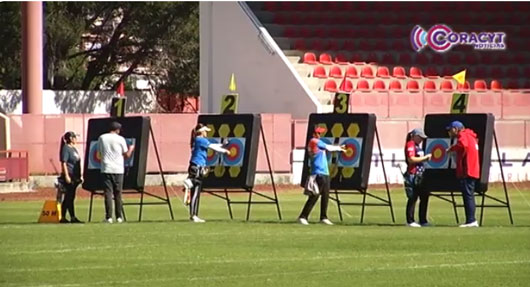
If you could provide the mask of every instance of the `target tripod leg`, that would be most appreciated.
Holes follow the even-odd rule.
[[[485,194],[483,191],[481,194],[482,196],[481,205],[480,222],[479,222],[481,227],[483,223],[484,208],[485,202]]]
[[[249,192],[249,196],[247,206],[247,210],[246,221],[248,221],[250,216],[250,212],[252,201],[251,202],[252,196],[253,191],[252,190],[248,190]]]
[[[89,209],[88,222],[91,222],[92,213],[93,201],[94,192],[91,192],[90,200]]]
[[[507,190],[506,182],[503,169],[502,161],[499,148],[495,130],[493,132],[493,136],[497,155],[500,169],[503,186],[506,202],[506,208],[507,206],[510,222],[513,226],[513,220],[510,203]]]
[[[143,190],[140,191],[141,195],[140,201],[139,214],[139,221],[140,223],[142,218],[143,204],[144,194]]]
[[[366,202],[366,198],[367,194],[366,195],[366,190],[361,191],[363,192],[363,197],[362,206],[360,222],[362,225],[364,218],[365,206]]]
[[[233,215],[231,207],[231,202],[228,194],[227,189],[224,189],[225,193],[225,196],[226,200],[229,213],[230,219],[233,220]]]
[[[335,193],[337,206],[340,220],[341,220],[341,222],[343,221],[343,217],[341,209],[341,203],[339,197],[338,191],[339,190],[335,189]]]
[[[451,191],[451,195],[452,203],[454,211],[456,221],[457,225],[459,223],[459,219],[457,209],[457,205],[455,200],[454,193],[455,192]]]

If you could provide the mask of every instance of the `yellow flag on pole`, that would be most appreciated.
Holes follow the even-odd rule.
[[[234,92],[238,89],[237,88],[235,80],[235,76],[233,72],[231,75],[229,87],[230,92]]]
[[[465,83],[466,74],[466,70],[464,68],[464,70],[452,76],[459,84],[464,85]]]

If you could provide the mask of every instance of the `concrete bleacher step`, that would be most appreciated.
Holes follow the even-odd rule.
[[[32,185],[30,182],[0,182],[0,193],[9,193],[28,192],[33,192]]]

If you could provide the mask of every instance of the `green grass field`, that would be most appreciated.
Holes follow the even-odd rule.
[[[244,222],[245,206],[234,207],[236,220],[229,221],[225,203],[213,197],[203,197],[201,204],[201,216],[208,221],[203,224],[194,224],[187,221],[187,211],[176,197],[173,201],[176,221],[169,221],[167,208],[163,206],[147,206],[144,210],[144,223],[133,222],[137,217],[137,208],[126,206],[129,222],[122,224],[102,224],[103,204],[101,197],[97,199],[95,213],[96,223],[77,225],[35,224],[43,201],[15,202],[0,202],[0,286],[296,286],[530,286],[530,191],[510,190],[515,226],[510,226],[506,209],[487,209],[483,227],[472,229],[457,228],[450,204],[432,198],[430,205],[430,221],[436,226],[429,228],[409,228],[404,226],[404,207],[405,197],[402,190],[392,192],[397,223],[392,225],[387,207],[367,207],[365,225],[359,225],[360,207],[345,207],[345,222],[339,222],[335,203],[330,203],[330,219],[336,222],[335,227],[316,224],[302,226],[294,223],[305,198],[299,191],[279,194],[284,221],[279,222],[273,205],[254,205],[250,222]],[[82,220],[87,218],[88,200],[77,200],[77,213]],[[310,219],[315,223],[319,213],[318,203]],[[501,195],[500,191],[491,191],[496,195]]]

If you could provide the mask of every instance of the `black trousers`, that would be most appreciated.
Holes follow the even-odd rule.
[[[72,183],[68,184],[64,181],[63,180],[64,192],[64,197],[61,204],[61,218],[65,218],[66,214],[67,210],[69,214],[71,219],[72,219],[76,218],[74,205],[74,201],[76,196],[76,190],[79,184],[79,181],[72,179]]]
[[[428,223],[427,218],[427,213],[429,197],[430,193],[421,189],[420,187],[415,185],[415,175],[410,174],[406,173],[404,180],[405,189],[408,200],[407,199],[406,212],[406,219],[408,224],[416,221],[414,220],[415,206],[418,199],[420,199],[419,208],[419,218],[420,224],[424,224]]]
[[[188,169],[188,178],[192,181],[193,185],[190,191],[191,193],[191,197],[190,206],[189,210],[190,218],[198,215],[199,207],[200,196],[202,189],[202,170],[204,168],[191,163]]]
[[[319,189],[319,195],[310,195],[307,200],[303,208],[299,218],[307,219],[310,213],[317,201],[321,195],[321,200],[320,219],[327,219],[327,212],[329,200],[330,181],[330,177],[327,175],[317,175],[316,179]]]
[[[112,199],[114,195],[115,212],[116,218],[122,218],[123,205],[122,200],[123,174],[109,174],[103,173],[104,192],[105,202],[105,207],[106,219],[112,218]]]

